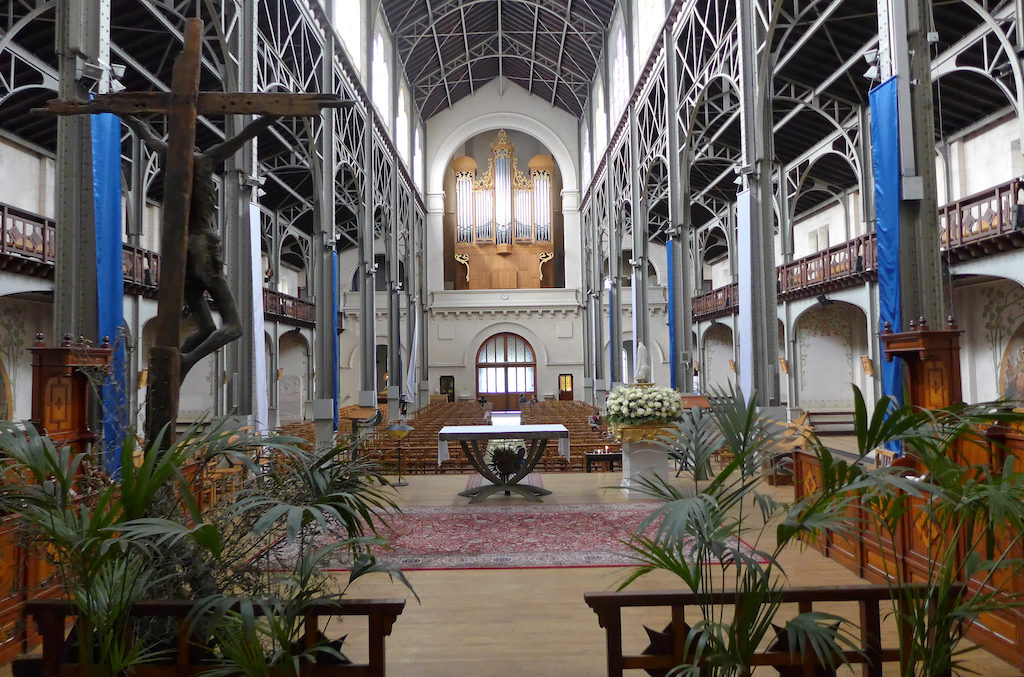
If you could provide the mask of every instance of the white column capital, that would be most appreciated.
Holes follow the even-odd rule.
[[[439,192],[437,193],[427,193],[426,207],[428,213],[444,213],[444,204],[445,192]]]
[[[562,209],[563,213],[572,211],[573,212],[579,211],[580,201],[580,194],[578,190],[570,190],[564,189],[561,191],[562,205]]]

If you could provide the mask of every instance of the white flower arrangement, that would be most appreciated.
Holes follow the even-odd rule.
[[[677,420],[682,416],[683,408],[682,398],[679,392],[668,387],[644,384],[618,386],[608,396],[606,402],[607,419],[609,423],[617,425],[639,425],[651,423],[665,423]]]

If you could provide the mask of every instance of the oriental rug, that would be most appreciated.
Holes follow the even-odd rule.
[[[380,558],[404,570],[478,569],[626,566],[638,564],[620,539],[627,539],[654,508],[653,504],[619,503],[563,505],[555,504],[528,504],[498,505],[485,503],[477,505],[408,507],[389,518],[390,525],[381,534],[391,539],[394,548],[377,552]],[[291,557],[288,546],[280,545],[271,552],[272,559],[284,565]],[[338,560],[336,570],[347,570],[347,562]],[[330,541],[325,533],[320,540],[321,545]]]

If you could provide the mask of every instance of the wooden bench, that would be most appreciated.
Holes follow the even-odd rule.
[[[808,411],[806,414],[808,423],[820,434],[841,434],[852,433],[854,429],[854,412],[850,411]]]
[[[385,677],[385,638],[390,635],[394,622],[404,609],[405,601],[398,599],[343,599],[310,604],[300,641],[307,647],[313,647],[318,640],[319,618],[338,616],[366,616],[368,620],[369,649],[367,662],[341,665],[303,664],[299,674],[323,677]],[[88,677],[78,665],[60,662],[65,654],[65,635],[69,620],[79,614],[74,602],[66,600],[41,599],[27,601],[24,614],[33,617],[42,637],[42,655],[23,656],[12,663],[12,674],[16,677]],[[133,617],[177,618],[176,649],[172,659],[166,664],[149,664],[131,674],[143,674],[147,677],[168,677],[198,675],[214,667],[208,662],[192,663],[190,635],[185,622],[194,605],[190,600],[141,601],[133,606]],[[262,613],[260,607],[254,607],[258,616]]]
[[[599,624],[606,631],[607,673],[609,677],[622,677],[624,670],[666,670],[684,663],[686,608],[698,609],[701,604],[732,605],[743,599],[732,591],[701,594],[687,592],[655,591],[651,592],[597,592],[584,594],[585,602],[597,613]],[[779,595],[782,605],[796,605],[798,613],[812,612],[816,604],[841,602],[856,603],[859,608],[859,641],[856,651],[844,651],[845,658],[849,663],[862,665],[863,677],[882,677],[882,663],[898,662],[900,657],[899,645],[883,646],[881,636],[881,618],[890,610],[882,608],[882,603],[891,599],[891,588],[885,584],[847,587],[813,587],[784,589]],[[622,609],[639,607],[667,607],[671,608],[673,653],[624,654],[622,638]],[[804,675],[814,675],[813,662],[806,665],[802,657],[792,655],[786,651],[761,650],[753,655],[750,667],[763,665],[804,667]],[[911,585],[923,594],[928,594],[926,585]]]

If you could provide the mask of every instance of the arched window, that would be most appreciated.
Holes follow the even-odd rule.
[[[395,141],[399,154],[404,162],[408,165],[409,161],[409,113],[404,85],[399,90],[397,107],[398,106],[395,136]]]
[[[593,89],[594,109],[593,149],[595,158],[603,155],[607,142],[607,117],[604,102],[604,90],[602,80],[598,78]]]
[[[362,67],[362,51],[361,28],[363,24],[362,17],[362,0],[335,0],[333,23],[334,28],[340,36],[351,62],[358,72]]]
[[[586,186],[591,179],[592,171],[592,166],[590,140],[590,132],[585,120],[581,131],[581,145],[580,149],[581,161],[581,185]]]
[[[628,60],[629,56],[626,45],[626,38],[620,13],[616,19],[617,26],[611,33],[614,37],[613,60],[611,66],[611,81],[610,90],[612,123],[617,124],[628,100],[631,89],[629,78]]]
[[[649,53],[652,45],[665,20],[665,3],[661,0],[639,0],[636,4],[637,18],[637,56],[636,69],[638,72]]]
[[[536,394],[535,376],[536,368],[536,360],[534,351],[528,342],[520,336],[510,333],[502,333],[489,338],[481,347],[477,356],[477,395],[490,401],[495,411],[520,409],[521,399],[532,400]]]
[[[412,170],[414,183],[418,189],[423,190],[423,180],[424,172],[423,167],[424,163],[421,132],[418,125],[414,133],[413,167]]]
[[[392,125],[390,118],[390,81],[389,68],[386,55],[386,44],[382,34],[377,32],[373,44],[373,55],[371,93],[373,101],[389,129]]]

